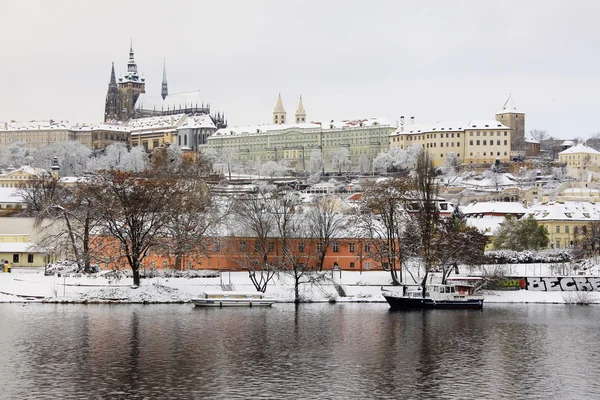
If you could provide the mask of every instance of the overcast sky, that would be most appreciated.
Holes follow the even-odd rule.
[[[68,120],[72,122],[101,122],[112,61],[118,75],[125,72],[131,37],[139,70],[146,79],[146,93],[160,95],[163,58],[166,62],[170,93],[200,90],[204,100],[211,103],[212,109],[224,111],[231,126],[270,123],[277,96],[280,91],[291,122],[301,94],[309,122],[386,116],[394,123],[402,116],[414,116],[417,122],[449,120],[492,119],[509,95],[526,115],[526,129],[543,128],[556,138],[585,137],[600,131],[598,112],[600,105],[599,1],[481,1],[351,1],[347,0],[289,1],[166,1],[1,0],[0,4],[2,48],[0,63],[0,121],[43,119]]]

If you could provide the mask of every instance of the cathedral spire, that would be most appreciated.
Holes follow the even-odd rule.
[[[132,45],[132,40],[130,43],[129,58],[127,66],[127,72],[125,75],[126,80],[134,81],[138,81],[139,79],[138,71],[137,69],[137,65],[134,58],[134,53]]]
[[[306,122],[306,113],[304,109],[302,100],[302,96],[300,96],[300,98],[297,110],[295,115],[297,124]]]
[[[104,118],[105,122],[119,119],[119,92],[116,80],[114,66],[114,61],[111,67],[111,74],[106,97],[105,106],[105,114]]]
[[[285,124],[286,122],[286,113],[283,104],[280,92],[278,98],[275,108],[273,112],[273,124],[276,125]]]
[[[168,95],[168,89],[166,71],[166,61],[165,59],[163,66],[163,75],[161,93],[162,99],[165,100],[165,99]]]

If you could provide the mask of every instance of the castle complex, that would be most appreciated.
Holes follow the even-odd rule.
[[[130,47],[126,73],[117,80],[113,63],[106,97],[104,117],[104,122],[112,122],[116,121],[127,122],[133,119],[148,117],[185,114],[189,116],[209,115],[217,129],[227,127],[227,123],[223,113],[211,114],[210,104],[205,104],[201,98],[199,91],[173,94],[169,95],[166,71],[166,64],[163,65],[163,74],[160,95],[155,96],[146,94],[146,79],[140,76],[134,57],[132,44]]]

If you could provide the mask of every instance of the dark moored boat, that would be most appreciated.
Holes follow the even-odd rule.
[[[390,290],[383,290],[383,295],[389,304],[392,310],[415,309],[482,309],[484,300],[482,295],[475,294],[475,290],[473,286],[461,284],[429,284],[425,286],[425,294],[423,295],[422,286],[412,286],[406,285],[402,286],[402,291]]]

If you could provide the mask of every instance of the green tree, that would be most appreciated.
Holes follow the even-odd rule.
[[[511,217],[506,217],[505,221],[500,226],[496,232],[493,243],[495,249],[507,249],[517,251],[530,250],[534,250],[543,248],[547,248],[549,241],[548,232],[543,225],[539,225],[531,214],[529,217],[518,220]]]

